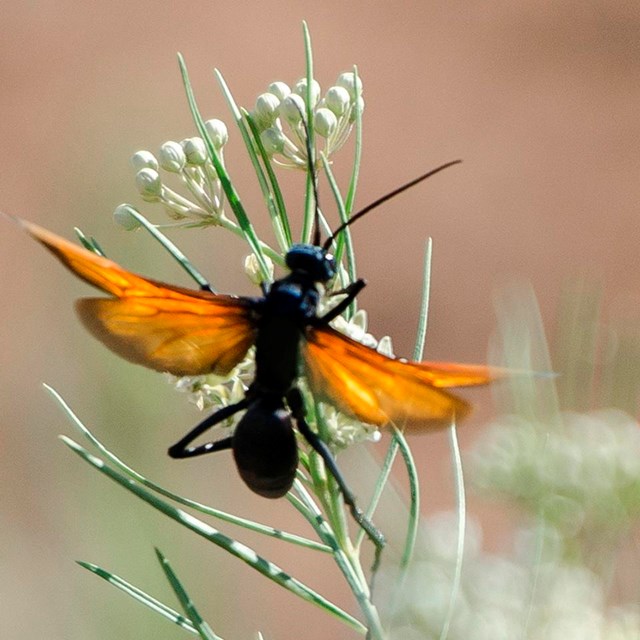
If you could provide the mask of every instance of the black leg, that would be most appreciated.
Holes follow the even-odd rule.
[[[345,481],[332,454],[327,446],[309,426],[306,422],[304,404],[301,393],[297,388],[293,388],[287,395],[287,403],[296,422],[297,428],[310,445],[322,458],[326,466],[336,481],[341,492],[345,503],[349,508],[353,517],[362,528],[376,547],[374,562],[371,572],[375,573],[380,563],[380,556],[385,544],[384,536],[356,505],[355,498]]]
[[[231,448],[232,437],[225,438],[218,441],[207,443],[193,447],[187,446],[199,436],[210,428],[235,414],[248,406],[249,400],[246,398],[237,403],[220,409],[209,416],[201,422],[188,433],[179,441],[168,449],[168,454],[173,458],[186,458]]]
[[[366,282],[362,279],[358,279],[336,294],[345,293],[347,297],[322,317],[318,319],[320,324],[325,324],[334,319],[345,311],[364,287],[366,286]]]

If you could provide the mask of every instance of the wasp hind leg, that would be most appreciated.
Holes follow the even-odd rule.
[[[203,433],[215,425],[220,423],[248,406],[249,400],[245,398],[238,403],[224,407],[215,412],[206,418],[197,425],[179,441],[170,447],[168,451],[169,456],[173,458],[187,458],[232,448],[232,436],[193,447],[188,446]]]
[[[296,423],[297,428],[313,449],[320,455],[329,471],[335,480],[342,494],[345,503],[348,507],[354,519],[367,535],[375,547],[375,554],[371,573],[375,574],[380,562],[382,551],[385,545],[385,540],[384,536],[357,505],[354,496],[343,477],[331,452],[327,446],[309,426],[306,421],[304,403],[301,393],[298,388],[293,388],[287,395],[287,402]]]

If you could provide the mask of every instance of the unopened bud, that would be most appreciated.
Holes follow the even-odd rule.
[[[198,137],[191,137],[193,138],[188,138],[181,141],[181,145],[185,154],[188,163],[194,165],[203,165],[206,161],[208,157],[206,148],[202,139]]]
[[[227,127],[223,121],[214,118],[206,121],[205,124],[205,128],[211,140],[214,147],[217,150],[221,149],[228,141],[228,131]]]
[[[168,141],[163,143],[159,151],[159,158],[160,166],[167,171],[177,173],[181,171],[186,163],[187,159],[182,146],[178,143],[174,141]]]
[[[141,226],[139,220],[131,213],[133,212],[137,213],[137,211],[131,204],[123,203],[116,207],[113,213],[114,221],[120,226],[129,231],[135,230]]]
[[[337,119],[335,114],[328,108],[320,108],[315,112],[314,119],[314,129],[322,137],[327,138],[334,132],[337,126]]]
[[[156,157],[151,152],[144,150],[140,150],[133,154],[130,160],[133,167],[136,171],[146,168],[149,168],[157,171],[159,166]]]
[[[141,196],[146,200],[151,202],[159,199],[162,192],[162,183],[159,175],[156,170],[148,168],[143,168],[136,173],[136,185]]]

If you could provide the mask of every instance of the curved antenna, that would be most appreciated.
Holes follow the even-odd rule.
[[[345,222],[339,226],[325,242],[322,249],[327,252],[331,244],[342,231],[375,208],[399,194],[445,169],[462,162],[462,160],[454,160],[437,167],[401,186],[371,203],[353,215]]]

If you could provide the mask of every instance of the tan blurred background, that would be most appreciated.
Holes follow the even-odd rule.
[[[273,79],[293,83],[304,71],[300,20],[308,20],[314,41],[316,76],[326,90],[339,73],[358,63],[366,101],[363,163],[358,203],[362,205],[434,165],[460,157],[465,163],[399,198],[354,228],[360,272],[370,283],[362,298],[376,335],[393,334],[397,353],[409,355],[416,324],[425,238],[434,237],[433,288],[427,355],[435,359],[483,361],[494,324],[492,293],[513,276],[530,279],[539,296],[543,315],[551,328],[561,285],[568,276],[585,273],[604,282],[609,307],[637,303],[640,262],[638,258],[640,6],[637,2],[350,2],[89,3],[70,1],[3,3],[0,44],[0,208],[71,237],[73,225],[98,238],[109,253],[129,267],[161,279],[188,284],[177,268],[144,234],[126,235],[112,225],[111,210],[123,200],[139,204],[127,158],[136,150],[194,134],[176,65],[175,51],[184,52],[204,114],[231,122],[211,72],[221,68],[239,103],[249,106]],[[118,360],[84,333],[73,315],[72,300],[88,291],[10,224],[0,223],[1,362],[0,475],[0,638],[180,638],[184,634],[73,564],[76,558],[101,564],[172,604],[174,600],[155,561],[153,545],[163,548],[215,630],[225,638],[248,638],[258,628],[269,638],[352,638],[337,622],[272,586],[254,572],[163,519],[81,463],[55,438],[59,433],[76,434],[40,383],[55,385],[83,419],[123,458],[162,483],[212,504],[280,526],[305,531],[284,501],[272,503],[253,496],[239,483],[228,455],[182,463],[165,458],[165,449],[199,419],[196,412],[158,376]],[[213,231],[176,233],[173,237],[221,290],[250,293],[240,267],[245,247]],[[446,437],[441,433],[414,441],[423,484],[425,512],[453,506]],[[354,611],[354,605],[335,571],[325,572],[311,552],[298,552],[239,532],[240,537]],[[235,132],[226,158],[256,225],[265,212]],[[489,392],[473,394],[480,408],[461,434],[463,449],[492,412]],[[336,158],[337,168],[350,164],[348,149]],[[494,547],[507,543],[495,526]],[[146,205],[143,210],[159,220],[161,213]],[[473,512],[484,508],[472,499]]]

